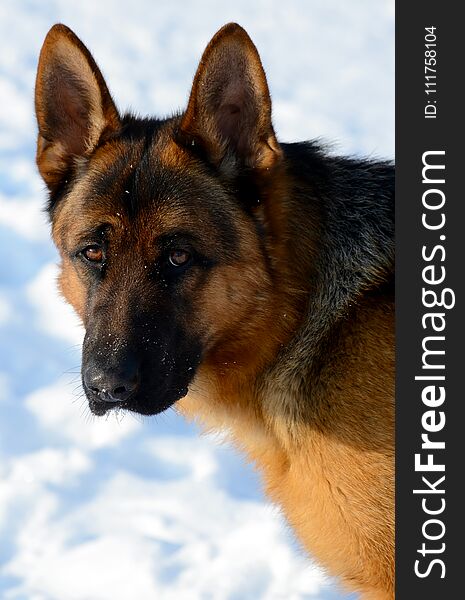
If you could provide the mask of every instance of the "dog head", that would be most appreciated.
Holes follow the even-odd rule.
[[[86,329],[82,363],[82,383],[94,414],[103,414],[112,407],[122,407],[145,414],[157,414],[184,396],[200,367],[222,368],[233,364],[244,369],[257,364],[258,357],[266,357],[266,347],[280,343],[279,336],[270,334],[277,286],[277,216],[270,199],[276,192],[276,174],[282,167],[282,154],[272,127],[270,98],[263,69],[255,46],[242,28],[232,23],[219,31],[206,48],[194,80],[186,112],[163,120],[120,116],[101,74],[89,51],[67,27],[58,24],[49,31],[40,54],[35,101],[38,124],[37,164],[50,193],[48,208],[55,242],[61,255],[60,290],[78,313]]]

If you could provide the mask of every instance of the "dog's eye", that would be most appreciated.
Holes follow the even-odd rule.
[[[82,255],[87,261],[98,264],[103,262],[104,256],[103,249],[99,246],[95,245],[91,245],[83,249],[81,253]]]
[[[191,259],[191,255],[188,251],[179,249],[171,250],[168,257],[168,259],[171,265],[178,267],[186,265]]]

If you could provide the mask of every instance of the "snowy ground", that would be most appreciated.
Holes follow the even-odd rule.
[[[7,600],[258,600],[347,599],[298,549],[277,511],[263,499],[256,474],[231,450],[201,436],[172,412],[142,421],[128,415],[119,421],[89,419],[79,388],[79,346],[82,334],[73,316],[55,293],[56,256],[41,209],[46,195],[34,167],[35,124],[33,113],[33,85],[39,48],[49,27],[58,20],[72,27],[94,53],[121,108],[162,115],[184,105],[199,56],[214,31],[232,19],[247,28],[261,52],[274,102],[274,119],[279,138],[285,141],[319,137],[337,141],[337,152],[393,157],[394,63],[393,0],[377,0],[227,1],[133,0],[129,2],[44,0],[0,1],[0,425],[0,598]]]

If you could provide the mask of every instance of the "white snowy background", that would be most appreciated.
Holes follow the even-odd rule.
[[[172,411],[158,417],[139,421],[136,417],[89,419],[79,387],[80,343],[83,331],[55,291],[57,254],[50,241],[43,207],[46,193],[34,166],[36,128],[33,112],[33,88],[38,55],[43,38],[52,24],[62,21],[73,29],[93,52],[120,107],[163,116],[184,105],[200,54],[214,32],[226,22],[235,20],[245,27],[260,50],[273,98],[275,127],[283,142],[318,137],[335,142],[335,152],[393,158],[394,141],[394,0],[195,1],[129,0],[119,2],[107,0],[0,0],[0,599],[5,600],[297,600],[308,599],[331,600],[349,598],[302,553],[277,510],[264,500],[257,475],[232,449],[200,434]]]

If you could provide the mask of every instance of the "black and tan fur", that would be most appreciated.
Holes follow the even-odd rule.
[[[231,23],[217,33],[205,51],[196,74],[186,112],[166,119],[146,119],[119,114],[91,54],[68,28],[58,24],[49,31],[41,53],[36,84],[36,109],[39,128],[37,163],[50,192],[49,209],[54,238],[62,258],[61,291],[80,316],[86,328],[82,368],[83,384],[93,413],[103,414],[114,406],[152,415],[172,406],[209,429],[224,430],[261,470],[267,494],[280,505],[305,548],[350,589],[361,591],[364,600],[392,600],[394,580],[393,399],[394,345],[393,316],[393,167],[387,163],[329,156],[315,143],[278,144],[271,122],[271,104],[266,78],[256,49],[243,28]]]

